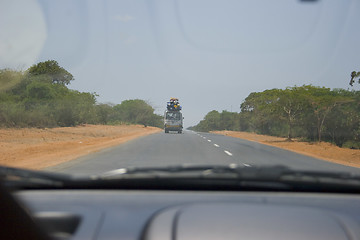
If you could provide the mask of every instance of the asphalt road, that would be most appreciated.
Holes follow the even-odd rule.
[[[99,152],[65,163],[46,169],[47,170],[72,174],[85,175],[101,174],[113,170],[126,167],[135,166],[149,167],[152,166],[163,166],[185,164],[236,164],[248,167],[270,165],[282,164],[294,169],[309,170],[342,171],[360,173],[360,169],[351,167],[344,166],[313,158],[278,148],[227,136],[207,133],[198,133],[185,130],[183,134],[172,133],[166,134],[162,132],[133,140],[115,147],[109,148]]]

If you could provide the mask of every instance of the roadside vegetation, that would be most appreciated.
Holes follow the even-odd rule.
[[[292,141],[292,138],[299,138],[304,141],[325,141],[333,143],[341,147],[360,149],[360,91],[352,91],[341,89],[331,89],[323,87],[317,87],[309,85],[305,85],[300,87],[291,87],[284,89],[275,89],[252,93],[240,104],[240,113],[224,111],[220,112],[214,110],[208,113],[201,122],[190,129],[198,131],[208,131],[225,130],[242,131],[287,138],[288,141]]]
[[[353,83],[354,85],[356,79],[357,79],[359,84],[360,84],[360,72],[353,71],[351,74],[351,77],[349,85],[352,86],[353,86]]]
[[[96,99],[97,94],[72,90],[67,87],[74,79],[73,75],[63,68],[59,66],[57,62],[53,60],[49,60],[32,66],[25,71],[18,71],[10,69],[4,69],[0,70],[0,127],[65,127],[74,126],[82,124],[141,124],[148,126],[162,127],[162,117],[158,115],[154,114],[154,109],[147,103],[143,100],[137,99],[124,101],[119,104],[104,104],[98,103]]]

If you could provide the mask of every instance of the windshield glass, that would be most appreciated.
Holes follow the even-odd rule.
[[[360,1],[356,0],[254,0],[210,0],[130,1],[126,0],[86,1],[7,0],[0,2],[0,165],[77,175],[97,175],[128,167],[164,167],[180,165],[233,165],[251,168],[283,165],[293,170],[312,170],[332,172],[360,173],[360,50],[359,43]]]
[[[180,120],[180,113],[176,112],[167,112],[166,115],[166,119],[171,120]]]

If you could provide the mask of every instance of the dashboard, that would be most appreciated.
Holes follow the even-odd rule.
[[[26,206],[35,220],[52,236],[57,239],[95,239],[166,240],[175,239],[179,240],[208,239],[330,239],[360,239],[360,195],[351,194],[264,192],[182,191],[136,190],[21,190],[12,195]]]

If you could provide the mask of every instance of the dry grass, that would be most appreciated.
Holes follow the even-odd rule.
[[[95,125],[86,125],[84,126],[62,128],[42,129],[29,128],[21,129],[0,129],[0,165],[2,165],[32,169],[41,169],[59,164],[102,149],[120,144],[135,138],[147,135],[161,131],[161,129],[152,127],[145,127],[138,125],[123,125],[117,126]]]

